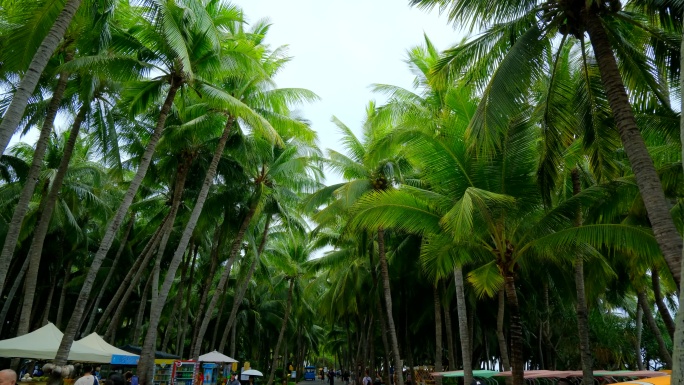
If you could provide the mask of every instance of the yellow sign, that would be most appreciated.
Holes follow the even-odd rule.
[[[247,361],[245,362],[244,363],[243,369],[245,370],[249,370],[250,368],[250,363]]]
[[[232,371],[235,372],[236,372],[238,368],[238,364],[237,362],[233,362],[232,365]]]

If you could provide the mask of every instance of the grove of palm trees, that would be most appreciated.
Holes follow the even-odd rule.
[[[262,371],[264,385],[284,382],[291,364],[300,378],[307,365],[352,371],[357,385],[366,371],[390,384],[416,383],[421,371],[463,371],[463,384],[471,384],[474,370],[512,371],[507,384],[523,385],[525,370],[582,371],[574,383],[593,384],[595,370],[672,370],[671,384],[684,385],[684,313],[680,313],[684,215],[682,59],[684,0],[411,0],[395,3],[418,12],[436,11],[467,36],[442,52],[426,33],[420,45],[406,44],[402,66],[412,74],[413,88],[375,82],[362,122],[344,121],[332,115],[326,127],[314,125],[300,108],[318,103],[320,90],[278,86],[278,76],[295,60],[285,48],[270,44],[272,22],[247,15],[236,1],[217,0],[0,0],[0,340],[23,336],[51,322],[65,334],[51,363],[66,365],[73,342],[95,331],[113,346],[133,345],[142,348],[136,372],[141,385],[154,385],[156,350],[193,360],[214,349]],[[20,369],[22,361],[0,354],[0,368]],[[320,137],[334,132],[339,139],[334,148],[323,148]],[[63,382],[56,370],[49,385]]]

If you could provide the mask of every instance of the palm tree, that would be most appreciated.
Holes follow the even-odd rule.
[[[80,292],[78,302],[67,327],[55,361],[56,365],[61,365],[65,362],[73,340],[80,326],[82,315],[97,273],[107,254],[149,167],[158,142],[163,130],[177,92],[186,84],[193,81],[195,71],[218,68],[218,48],[217,33],[212,33],[213,24],[206,22],[206,14],[200,13],[189,19],[184,17],[189,8],[197,11],[197,7],[185,8],[171,1],[152,4],[139,10],[140,14],[132,20],[126,20],[130,24],[121,37],[117,35],[112,44],[117,49],[125,53],[137,52],[146,62],[143,66],[156,68],[162,74],[153,79],[134,82],[124,91],[122,101],[129,106],[131,112],[138,113],[147,108],[146,104],[157,100],[163,88],[168,87],[153,131],[148,141],[136,172],[116,213],[109,223]],[[84,58],[84,66],[89,65],[92,70],[101,66],[105,71],[113,59],[106,57]],[[186,39],[201,36],[209,40],[208,44],[196,46]],[[229,19],[240,18],[239,12],[234,9],[226,9],[225,16]],[[185,31],[184,38],[178,38],[178,31]],[[142,16],[143,11],[152,16],[151,20]],[[190,5],[196,4],[191,0],[187,0]]]
[[[271,236],[275,239],[272,245],[266,249],[266,259],[268,264],[278,272],[277,276],[273,278],[285,280],[288,284],[287,298],[281,325],[276,344],[272,351],[273,358],[270,367],[270,372],[267,384],[271,385],[273,384],[277,363],[284,337],[293,303],[293,294],[296,286],[300,286],[305,278],[307,271],[306,265],[314,250],[315,243],[307,238],[307,234],[291,229],[287,229],[281,233],[276,233]]]
[[[53,54],[57,49],[61,40],[64,36],[71,21],[80,6],[81,0],[69,0],[67,2],[35,53],[13,96],[10,104],[3,116],[2,122],[0,122],[0,153],[4,153],[10,140],[22,119],[30,97],[33,93],[45,68]],[[0,281],[0,289],[4,283],[4,279]]]
[[[638,77],[640,81],[630,78],[629,82],[637,93],[650,95],[664,102],[663,90],[653,76],[653,61],[644,55],[647,36],[662,46],[678,49],[677,45],[656,27],[643,22],[635,15],[623,9],[621,2],[606,0],[574,0],[560,3],[555,1],[530,0],[502,5],[493,10],[486,6],[486,2],[468,2],[441,0],[411,0],[411,4],[426,8],[438,7],[447,12],[451,21],[484,29],[482,36],[446,53],[441,66],[457,73],[476,60],[481,62],[466,73],[473,76],[483,68],[495,69],[491,78],[477,80],[486,85],[477,113],[469,129],[469,134],[481,140],[480,151],[486,151],[496,145],[496,133],[506,129],[505,119],[520,109],[519,101],[535,78],[548,69],[543,62],[553,39],[560,34],[562,43],[572,38],[583,47],[584,35],[588,35],[600,74],[601,79],[618,131],[644,201],[654,233],[676,282],[680,281],[680,263],[682,252],[682,240],[675,228],[663,190],[655,168],[637,124],[621,74]],[[641,40],[630,41],[623,36],[640,36]],[[616,61],[617,56],[626,69],[621,72]],[[635,28],[639,33],[625,32]]]

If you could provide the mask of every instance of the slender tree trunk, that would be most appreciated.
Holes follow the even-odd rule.
[[[637,367],[639,371],[645,370],[643,361],[641,343],[642,343],[643,321],[643,310],[641,306],[641,298],[638,298],[637,304],[636,315],[636,344],[635,349],[636,355]]]
[[[470,342],[468,327],[468,317],[466,307],[466,301],[464,293],[464,282],[462,266],[461,265],[457,265],[454,270],[456,297],[458,316],[459,331],[461,346],[462,358],[465,384],[471,384],[473,380],[472,353]]]
[[[443,340],[442,331],[441,304],[439,295],[438,284],[433,285],[434,312],[435,322],[435,367],[434,372],[443,372],[442,361],[443,357],[442,338]],[[435,376],[435,382],[437,385],[441,385],[441,376]]]
[[[236,318],[237,314],[254,272],[259,262],[261,254],[265,246],[270,226],[271,216],[269,215],[266,219],[265,227],[264,228],[261,241],[259,245],[255,256],[248,272],[235,294],[231,312],[219,347],[219,351],[222,352],[225,346],[228,331],[231,330]]]
[[[392,346],[395,370],[401,371],[403,366],[401,359],[395,325],[393,317],[392,303],[388,265],[385,254],[384,233],[384,229],[380,228],[378,230],[378,239],[379,259],[383,284],[385,305],[387,313],[387,317],[389,329],[390,338]],[[403,376],[397,376],[397,385],[404,385]]]
[[[585,283],[583,267],[583,258],[579,255],[575,260],[574,271],[574,275],[576,287],[577,305],[576,309],[577,315],[579,341],[580,343],[580,353],[583,375],[583,385],[593,385],[594,381],[593,377],[591,348],[589,336],[589,330],[588,311],[585,290]],[[581,186],[577,166],[571,170],[571,176],[573,187],[573,195],[578,195],[581,191]],[[577,210],[574,226],[579,227],[582,225],[581,210]]]
[[[232,324],[231,330],[232,330],[231,334],[231,338],[230,357],[235,357],[236,351],[236,340],[237,322],[236,322]]]
[[[233,264],[236,259],[244,238],[244,235],[256,211],[256,200],[251,203],[249,210],[244,219],[232,243],[228,260],[212,298],[207,308],[201,325],[198,334],[197,342],[203,339],[215,308],[219,298],[223,294]],[[199,356],[199,349],[201,344],[197,343],[194,349],[190,356],[196,360]]]
[[[52,279],[52,283],[47,299],[48,297],[47,302],[45,306],[43,317],[41,324],[42,325],[46,325],[49,321],[49,316],[52,304],[52,301],[57,283],[57,277],[53,277]]]
[[[143,291],[141,295],[140,304],[136,317],[135,326],[132,342],[133,345],[138,345],[142,334],[142,327],[146,309],[148,298],[149,290],[151,286],[151,282],[152,281],[148,280]]]
[[[392,376],[389,372],[390,364],[389,355],[391,354],[391,350],[388,339],[387,334],[387,329],[386,320],[384,316],[383,317],[384,312],[381,303],[382,298],[382,294],[379,290],[377,294],[380,294],[380,298],[376,301],[376,309],[381,329],[383,347],[384,351],[384,356],[383,354],[384,362],[384,367],[387,371],[387,377]]]
[[[191,238],[193,232],[196,226],[216,174],[217,165],[222,155],[233,125],[233,119],[229,118],[217,145],[197,199],[173,257],[167,271],[164,282],[157,302],[154,307],[151,307],[149,326],[145,339],[138,367],[139,381],[140,385],[150,385],[152,382],[154,366],[155,345],[157,337],[157,330],[161,314],[170,289],[175,277],[178,266]]]
[[[135,221],[135,214],[132,214],[124,234],[121,239],[119,249],[118,249],[109,272],[105,280],[100,289],[95,301],[92,306],[92,310],[89,317],[88,323],[84,332],[83,335],[88,335],[92,329],[99,305],[104,295],[104,293],[116,271],[121,256],[125,248],[129,236]]]
[[[675,332],[673,340],[673,365],[671,379],[671,385],[684,385],[684,311],[678,311],[675,316]],[[680,141],[683,145],[681,147],[682,156],[684,156],[684,114],[680,114]],[[684,111],[684,77],[680,76],[680,111]],[[684,303],[684,288],[680,284],[678,295],[678,304]],[[684,68],[684,55],[680,55],[680,68]],[[680,50],[680,52],[684,52],[684,36],[682,36]],[[680,255],[680,268],[684,268],[684,256]],[[684,17],[684,15],[679,16]]]
[[[221,249],[226,232],[224,228],[228,226],[228,209],[224,213],[224,219],[222,224],[217,225],[214,233],[210,255],[211,255],[211,262],[210,271],[205,280],[198,309],[196,313],[198,315],[203,314],[208,296],[216,271],[218,264],[219,252]],[[190,352],[194,351],[195,346],[198,342],[197,338],[202,320],[201,316],[195,316],[195,321],[193,329],[193,335]],[[214,328],[214,337],[212,343],[212,347],[215,346],[216,334],[217,328]]]
[[[55,365],[60,366],[66,363],[70,349],[81,323],[81,319],[97,274],[102,263],[106,257],[118,230],[134,198],[151,162],[154,151],[165,126],[165,122],[178,89],[181,85],[180,81],[174,80],[161,109],[157,124],[150,138],[135,175],[131,181],[128,189],[115,215],[109,223],[101,241],[99,248],[95,255],[80,292],[73,311],[54,361]],[[50,381],[50,385],[56,384],[60,379],[53,376]]]
[[[657,267],[653,266],[651,269],[651,274],[653,290],[656,305],[666,327],[671,339],[674,340],[675,324],[670,312],[665,303],[663,297],[660,282],[660,275]]]
[[[157,245],[161,239],[161,235],[165,230],[168,219],[168,214],[159,227],[136,260],[136,261],[129,271],[106,308],[96,326],[95,331],[101,330],[107,322],[111,320],[110,316],[115,309],[118,309],[120,303],[123,303],[122,298],[127,298],[130,290],[137,286],[137,283],[140,276],[147,267]]]
[[[454,346],[453,339],[453,334],[449,302],[447,294],[446,287],[442,280],[441,290],[443,298],[442,304],[444,313],[444,317],[446,334],[448,351],[449,366],[448,370],[455,370],[455,365],[456,363]]]
[[[29,259],[24,259],[22,266],[18,274],[15,278],[14,282],[0,312],[0,337],[4,326],[5,325],[5,321],[13,300],[22,282],[28,268],[29,263]]]
[[[184,291],[187,283],[186,278],[187,271],[193,255],[192,255],[194,244],[191,239],[186,258],[186,260],[181,263],[181,275],[175,300],[175,305],[172,309],[176,309],[175,314],[178,322],[176,332],[176,343],[175,347],[176,355],[181,356],[182,352],[179,352],[180,339],[182,324],[182,315]],[[169,318],[169,324],[173,324],[173,318]]]
[[[69,282],[71,273],[71,269],[73,260],[69,259],[65,268],[65,272],[63,280],[62,289],[61,287],[60,297],[57,314],[56,318],[55,325],[58,329],[61,329],[62,317],[66,300],[67,286]]]
[[[649,327],[655,336],[658,343],[660,357],[666,364],[667,368],[672,368],[673,360],[666,346],[662,335],[653,315],[647,298],[643,288],[637,290],[638,299]]]
[[[217,340],[219,327],[226,302],[225,293],[220,301],[220,305],[221,304],[217,313],[216,324],[214,328],[211,345],[212,348],[217,347],[216,342]],[[196,349],[201,350],[202,348],[202,340],[198,339]]]
[[[24,219],[28,210],[28,206],[38,181],[44,157],[57,113],[68,82],[69,73],[61,72],[48,107],[46,118],[42,126],[33,156],[32,164],[23,186],[19,200],[13,213],[0,257],[0,293],[4,285],[6,272],[13,256]],[[42,247],[36,250],[33,243],[28,255],[29,267],[26,277],[24,294],[25,298],[22,308],[17,335],[20,336],[26,334],[29,330],[29,322],[32,310],[42,253]],[[39,225],[42,221],[43,212],[49,202],[41,200],[41,211]],[[73,52],[69,51],[64,62],[70,61],[73,57]],[[0,128],[0,136],[3,133]]]
[[[273,358],[271,366],[271,369],[267,385],[273,385],[273,382],[276,369],[278,355],[284,336],[291,309],[293,293],[294,283],[294,278],[290,279],[289,285],[287,301],[284,315],[283,320],[276,345],[273,351]]]
[[[199,249],[199,241],[195,246],[195,250],[194,255],[192,261],[189,279],[186,285],[186,289],[185,310],[183,316],[183,320],[180,326],[182,330],[179,344],[181,347],[179,356],[184,356],[183,351],[184,353],[185,344],[186,332],[188,328],[188,320],[190,308],[190,301],[194,279],[195,267]]]
[[[81,0],[68,0],[46,36],[33,57],[31,62],[18,87],[12,98],[11,102],[4,115],[0,124],[0,154],[3,154],[10,140],[20,123],[31,95],[34,91],[43,72],[53,54],[58,47],[72,19],[80,5]],[[4,275],[0,281],[0,293],[4,282]],[[0,266],[0,271],[6,270],[7,266]]]
[[[653,162],[638,128],[620,72],[601,19],[595,12],[590,10],[586,15],[586,26],[595,55],[602,81],[622,142],[624,149],[632,168],[656,239],[676,283],[680,285],[682,250],[682,239],[676,228],[672,217],[669,211],[670,205],[667,201]]]
[[[511,353],[512,381],[512,385],[524,385],[524,379],[523,374],[524,366],[523,347],[524,341],[522,333],[522,326],[520,318],[520,312],[515,283],[515,279],[512,273],[508,272],[505,277],[505,283],[506,295],[509,308],[509,319],[511,342]]]
[[[498,301],[497,324],[497,328],[496,333],[501,356],[501,363],[502,371],[507,371],[511,368],[508,354],[508,350],[507,346],[506,339],[504,332],[504,323],[505,301],[505,294],[503,289],[498,291]]]

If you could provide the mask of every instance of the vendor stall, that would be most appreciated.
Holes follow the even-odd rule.
[[[227,364],[237,363],[238,361],[215,350],[200,356],[199,355],[198,361],[202,363],[203,377],[203,385],[216,385],[219,378],[219,373],[225,379],[228,375],[229,369]],[[222,366],[224,370],[220,370]]]
[[[30,333],[17,337],[0,341],[0,357],[15,358],[30,358],[48,360],[54,360],[64,334],[52,323],[48,324]],[[110,363],[112,354],[83,344],[77,341],[74,341],[69,353],[68,360],[73,361],[100,363]]]

